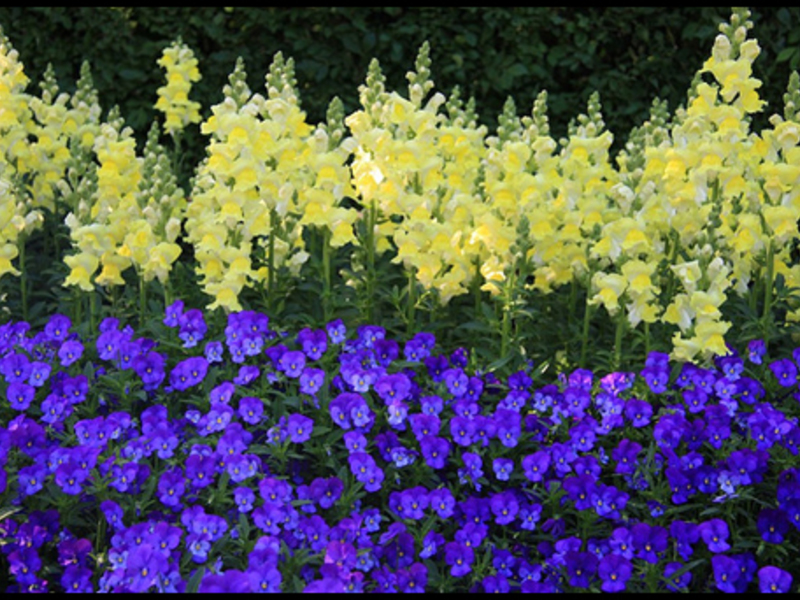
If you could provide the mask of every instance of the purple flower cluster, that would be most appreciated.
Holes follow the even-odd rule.
[[[0,505],[15,509],[0,523],[1,563],[11,580],[9,591],[128,592],[426,591],[551,592],[584,589],[596,591],[794,591],[792,573],[800,569],[796,551],[800,533],[800,468],[795,466],[798,449],[797,362],[800,354],[767,362],[764,344],[750,343],[746,359],[734,352],[706,366],[671,364],[667,356],[653,351],[640,371],[598,375],[582,368],[548,383],[529,365],[505,377],[468,370],[469,350],[439,355],[433,335],[419,332],[404,344],[390,338],[384,328],[366,324],[349,333],[341,320],[291,336],[274,332],[266,315],[251,311],[230,314],[222,336],[213,340],[202,312],[177,302],[167,308],[162,340],[140,338],[113,318],[104,319],[94,340],[81,340],[66,317],[55,315],[38,334],[24,322],[0,325],[0,373],[7,402],[0,407]]]

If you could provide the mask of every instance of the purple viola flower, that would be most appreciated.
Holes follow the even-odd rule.
[[[173,388],[182,391],[186,390],[202,382],[206,375],[208,370],[208,361],[203,357],[192,357],[179,362],[170,373],[170,383]]]
[[[579,588],[585,589],[589,587],[597,571],[599,560],[593,553],[570,550],[566,554],[564,559],[569,585]]]
[[[327,324],[325,328],[331,342],[338,345],[344,342],[346,338],[346,328],[341,319],[337,319]]]
[[[493,547],[492,556],[492,565],[498,573],[505,577],[513,577],[517,560],[514,554],[510,550]]]
[[[73,364],[79,360],[83,354],[84,349],[83,345],[77,340],[67,340],[62,343],[57,353],[62,366],[67,367]]]
[[[439,355],[435,356],[430,356],[424,359],[424,363],[428,374],[434,382],[438,382],[442,381],[444,372],[450,365],[447,357],[443,355]]]
[[[740,575],[740,568],[738,562],[732,557],[722,554],[717,554],[712,557],[711,562],[716,585],[719,590],[728,593],[735,593],[736,589],[735,585]]]
[[[454,497],[448,488],[437,488],[429,493],[428,499],[430,508],[435,511],[440,518],[444,520],[451,518],[453,516],[456,502]]]
[[[508,481],[513,469],[514,464],[512,459],[504,458],[497,458],[493,460],[493,468],[496,478],[501,481]]]
[[[300,351],[288,351],[283,354],[279,360],[279,366],[286,376],[294,379],[299,378],[302,373],[306,363],[306,356]]]
[[[264,411],[264,403],[260,398],[254,397],[244,397],[239,400],[238,413],[242,420],[251,425],[256,425],[260,423],[262,419]]]
[[[499,493],[493,495],[490,502],[490,506],[495,518],[495,522],[499,525],[508,525],[514,521],[519,511],[519,503],[514,493],[510,490]]]
[[[709,550],[714,553],[721,553],[726,551],[731,548],[728,543],[729,531],[727,523],[723,519],[714,518],[699,524],[699,532],[700,536],[707,546]]]
[[[611,457],[616,463],[615,473],[632,475],[637,467],[639,454],[642,450],[642,446],[638,442],[632,441],[627,438],[623,438],[615,449],[611,453]]]
[[[160,478],[158,484],[158,492],[160,501],[165,505],[171,508],[176,509],[181,506],[181,499],[185,491],[185,482],[182,468],[178,467],[165,471]]]
[[[474,552],[472,548],[456,542],[448,542],[445,547],[445,561],[447,565],[451,567],[450,572],[451,576],[458,578],[462,577],[468,574],[472,571],[471,567],[474,561]]]
[[[594,490],[596,482],[596,478],[591,475],[582,475],[578,476],[571,476],[564,478],[562,486],[567,493],[567,497],[574,502],[577,510],[581,511],[590,509],[592,506],[592,494]]]
[[[30,407],[35,395],[35,387],[20,381],[16,381],[9,384],[6,393],[9,404],[15,410],[24,412]]]
[[[482,581],[483,591],[486,593],[507,593],[510,589],[510,585],[507,577],[499,573],[496,575],[486,575]]]
[[[207,330],[207,326],[204,319],[202,311],[198,309],[191,309],[181,314],[178,318],[179,333],[179,337],[184,343],[183,348],[191,348],[196,346],[198,342],[202,340]]]
[[[137,356],[133,360],[132,366],[134,371],[141,379],[143,383],[143,388],[147,391],[152,391],[157,389],[165,378],[165,368],[166,360],[164,355],[157,352],[152,351]]]
[[[475,453],[465,452],[462,456],[462,460],[464,465],[463,469],[458,469],[459,478],[462,483],[470,482],[478,490],[480,490],[481,486],[478,481],[483,475],[482,464],[482,460],[481,456]]]
[[[313,330],[309,328],[304,328],[297,334],[297,341],[301,346],[303,352],[309,360],[319,360],[327,349],[327,343],[328,337],[325,330]]]
[[[675,574],[686,566],[679,562],[668,562],[664,568],[664,579],[667,580],[666,586],[669,591],[674,592],[682,592],[687,591],[687,588],[692,579],[692,574],[690,570],[685,571],[680,575]]]
[[[547,472],[551,462],[551,456],[547,450],[540,450],[532,454],[525,456],[522,460],[521,465],[527,479],[534,483],[543,481],[544,477]]]
[[[647,366],[639,373],[648,385],[651,391],[655,394],[661,394],[666,391],[669,378],[669,372],[667,369],[654,366]]]
[[[449,393],[455,397],[460,397],[466,394],[468,388],[469,380],[468,376],[459,368],[450,368],[443,372],[442,379],[446,386]]]
[[[306,367],[301,374],[299,378],[300,392],[315,397],[319,391],[323,388],[325,377],[325,371],[317,368]]]
[[[757,528],[763,540],[769,543],[778,544],[782,543],[790,528],[790,522],[784,511],[779,508],[764,508],[759,512],[757,520]]]
[[[523,504],[520,508],[519,514],[520,528],[529,531],[535,531],[538,524],[541,518],[542,510],[542,505],[537,503],[531,503],[527,504]]]
[[[100,504],[100,508],[104,515],[108,523],[114,531],[120,531],[126,529],[123,520],[124,512],[121,506],[113,500],[105,500]]]
[[[758,571],[759,589],[761,593],[790,593],[793,579],[792,574],[778,567],[769,565],[763,567]]]
[[[653,410],[652,405],[648,402],[634,398],[625,401],[624,413],[625,417],[629,420],[634,428],[641,428],[649,425],[653,414]]]
[[[256,381],[260,374],[260,368],[254,365],[243,365],[239,370],[236,377],[232,380],[236,385],[247,386]]]
[[[204,350],[204,355],[209,363],[219,363],[223,362],[224,345],[219,341],[210,341],[206,343]]]
[[[72,593],[93,593],[93,588],[91,580],[93,572],[87,567],[82,566],[78,564],[70,564],[65,568],[61,578],[61,584],[65,592]]]
[[[46,363],[38,361],[30,363],[30,374],[27,382],[34,387],[42,387],[50,376],[51,370],[51,366]]]
[[[770,363],[769,367],[781,387],[794,387],[797,383],[797,368],[795,362],[789,359],[780,359]]]
[[[184,303],[182,300],[175,300],[171,305],[166,307],[165,314],[163,321],[164,324],[169,327],[178,327],[180,318],[183,313]]]
[[[633,525],[630,530],[636,557],[642,559],[651,564],[656,564],[659,560],[659,554],[665,552],[668,546],[669,538],[669,532],[663,527],[640,522]]]
[[[521,417],[519,413],[510,410],[502,409],[497,409],[494,414],[495,431],[495,435],[500,441],[502,445],[508,448],[512,448],[516,446],[522,433],[521,426]]]
[[[375,391],[378,395],[387,405],[393,402],[401,402],[406,400],[410,397],[411,389],[411,380],[403,373],[395,373],[397,374],[384,375],[377,379],[373,387]]]
[[[67,337],[72,324],[70,319],[64,315],[60,314],[53,314],[44,328],[44,333],[49,340],[56,342],[63,342]]]
[[[384,368],[389,366],[399,355],[399,346],[396,341],[389,339],[378,339],[373,345],[373,352],[378,363]]]
[[[47,475],[46,469],[40,465],[35,464],[30,466],[21,467],[17,473],[17,477],[19,484],[20,494],[24,497],[33,495],[42,489]]]
[[[613,593],[625,591],[627,582],[631,577],[633,569],[632,563],[625,557],[619,554],[609,553],[600,560],[597,569],[597,573],[602,582],[601,589],[605,592]]]
[[[762,365],[762,360],[766,353],[766,346],[764,340],[751,340],[747,346],[748,358],[753,364]]]

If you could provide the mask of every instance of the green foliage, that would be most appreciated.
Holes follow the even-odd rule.
[[[162,50],[179,35],[197,54],[203,78],[192,93],[206,110],[220,100],[220,92],[238,56],[248,65],[248,83],[254,91],[263,91],[263,78],[276,51],[294,60],[298,92],[311,122],[323,122],[330,98],[340,96],[347,114],[358,107],[358,90],[372,58],[379,59],[389,89],[400,89],[421,45],[429,41],[432,77],[439,89],[447,93],[458,84],[463,98],[475,97],[480,120],[492,128],[509,95],[523,114],[541,91],[547,90],[550,121],[555,137],[565,135],[567,123],[584,107],[591,93],[597,91],[609,117],[607,125],[620,149],[629,131],[646,119],[655,96],[667,101],[672,109],[683,102],[693,74],[707,57],[718,24],[729,17],[728,7],[635,8],[627,7],[552,8],[538,7],[492,8],[390,7],[248,8],[192,7],[143,8],[71,7],[36,8],[0,7],[0,24],[19,52],[31,81],[39,81],[50,62],[63,89],[70,92],[84,59],[91,62],[102,107],[119,105],[126,122],[143,138],[156,113],[153,107],[163,74],[156,64]],[[769,7],[752,10],[755,34],[763,50],[754,72],[766,84],[761,91],[771,107],[780,107],[790,71],[800,65],[800,7]],[[196,127],[187,132],[186,147],[202,152]]]

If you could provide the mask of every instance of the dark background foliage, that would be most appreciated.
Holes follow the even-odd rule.
[[[263,8],[179,7],[157,8],[36,8],[0,7],[0,25],[19,53],[33,84],[39,81],[48,62],[52,63],[63,90],[72,91],[83,60],[89,60],[104,110],[117,103],[142,142],[155,113],[156,89],[164,83],[163,71],[155,64],[163,48],[179,35],[195,51],[203,78],[191,95],[202,103],[205,116],[218,100],[238,55],[245,59],[251,89],[259,92],[275,52],[294,58],[301,101],[311,123],[323,121],[328,101],[339,95],[349,113],[358,108],[357,86],[364,81],[369,60],[377,57],[387,78],[387,87],[406,94],[405,72],[412,69],[418,48],[424,40],[430,41],[435,87],[447,95],[458,84],[464,98],[474,95],[481,120],[492,129],[508,95],[514,97],[519,115],[528,113],[538,92],[546,88],[553,136],[565,136],[568,121],[584,110],[591,91],[599,90],[607,125],[616,136],[614,149],[619,149],[632,128],[646,119],[653,98],[667,99],[671,110],[684,102],[691,79],[709,54],[719,23],[730,18],[729,8],[625,8],[555,8],[533,7],[501,8],[434,8],[406,7],[354,8]],[[765,82],[761,93],[770,105],[754,124],[758,128],[772,112],[782,112],[782,97],[791,70],[800,64],[800,8],[753,8],[754,33],[763,50],[753,70]],[[195,127],[189,142],[200,140]],[[202,142],[192,149],[201,153]]]

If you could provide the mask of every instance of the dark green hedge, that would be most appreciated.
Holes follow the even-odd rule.
[[[311,121],[321,121],[330,98],[338,94],[349,112],[357,108],[357,87],[364,79],[370,58],[379,58],[390,88],[406,92],[405,72],[411,69],[420,43],[430,41],[436,87],[447,94],[458,83],[464,97],[474,95],[482,121],[493,128],[507,96],[514,97],[519,113],[527,113],[538,91],[548,89],[552,133],[564,136],[568,120],[583,111],[591,91],[599,90],[607,123],[620,143],[647,115],[654,96],[669,100],[670,109],[683,102],[692,76],[708,56],[719,23],[731,16],[728,8],[390,8],[50,8],[0,7],[0,25],[19,51],[31,80],[38,81],[48,62],[52,62],[64,90],[73,87],[83,59],[90,61],[104,108],[119,104],[128,122],[144,138],[163,75],[156,62],[163,48],[179,35],[197,53],[203,78],[192,95],[207,109],[221,98],[221,89],[239,54],[245,59],[251,87],[260,90],[273,55],[279,50],[295,59],[301,99]],[[754,71],[765,83],[763,94],[770,104],[767,112],[782,112],[782,97],[791,70],[800,63],[800,8],[753,9],[754,34],[763,49]]]

